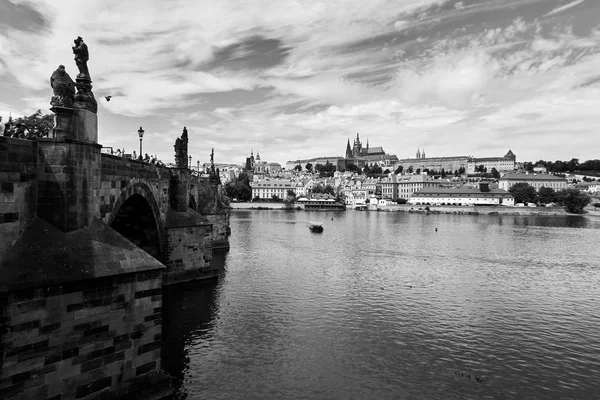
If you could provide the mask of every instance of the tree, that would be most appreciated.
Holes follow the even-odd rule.
[[[249,176],[243,171],[237,178],[232,181],[228,182],[225,186],[225,191],[226,195],[230,198],[236,198],[241,201],[249,201],[252,196],[252,190],[249,183]]]
[[[418,168],[417,167],[416,174],[420,174],[421,172],[421,170],[422,169]]]
[[[312,193],[318,193],[329,194],[333,196],[335,196],[335,188],[331,185],[330,184],[324,185],[320,183],[313,188]]]
[[[380,174],[382,173],[382,169],[381,166],[377,165],[374,165],[371,169],[371,173],[374,174]]]
[[[513,195],[515,203],[535,203],[537,199],[537,194],[535,190],[532,186],[524,182],[520,182],[513,185],[508,191]]]
[[[401,198],[399,198],[396,200],[397,204],[405,204],[407,203],[407,199]]]
[[[346,166],[346,170],[352,172],[360,172],[360,169],[354,164],[350,164]]]
[[[579,169],[579,159],[575,158],[573,158],[567,163],[567,167],[569,172],[573,172]]]
[[[281,201],[281,199],[275,194],[273,195],[272,196],[272,202],[276,203]]]
[[[583,208],[590,203],[591,199],[588,195],[575,189],[564,189],[557,194],[557,198],[559,203],[563,205],[568,213],[573,213],[578,214],[583,213]]]
[[[493,178],[498,179],[500,178],[500,173],[495,169],[497,168],[492,168],[491,172],[493,177]]]
[[[321,166],[318,170],[320,177],[331,177],[333,176],[336,169],[336,167],[328,161],[327,160],[326,164]]]
[[[323,169],[323,165],[319,163],[317,163],[314,167],[314,172],[318,173]]]
[[[308,172],[312,172],[313,166],[311,163],[307,163],[305,167],[305,168]]]
[[[389,174],[391,172],[390,169],[386,169],[386,170],[382,172],[385,174]]]
[[[543,204],[546,204],[554,202],[557,200],[556,191],[555,193],[554,189],[542,186],[539,190],[538,195],[539,202]]]
[[[371,173],[371,169],[367,164],[363,169],[363,173],[366,175],[370,174]]]
[[[464,167],[460,167],[458,171],[459,175],[461,175],[465,174],[466,171]]]
[[[444,178],[446,177],[446,172],[444,168],[442,168],[441,171],[441,177]]]
[[[396,169],[394,173],[397,174],[401,174],[403,171],[403,166],[401,165],[399,165]]]
[[[412,174],[413,172],[413,166],[409,166],[408,170],[407,168],[407,173],[408,173]]]
[[[44,137],[49,136],[54,126],[54,116],[51,114],[42,114],[42,110],[38,110],[33,114],[29,116],[21,117],[14,120],[14,124],[22,123],[29,132],[30,136]]]
[[[294,171],[295,170],[299,172],[301,172],[302,168],[302,167],[299,163],[298,165],[294,167]]]

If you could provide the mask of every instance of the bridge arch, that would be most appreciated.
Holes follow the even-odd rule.
[[[108,225],[144,250],[155,258],[161,261],[163,257],[164,229],[157,202],[150,188],[146,183],[140,182],[136,182],[128,185],[121,193],[120,197],[115,203],[113,210],[108,220]]]

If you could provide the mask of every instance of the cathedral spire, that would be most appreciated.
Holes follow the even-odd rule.
[[[346,158],[352,158],[352,148],[351,150],[349,139],[348,140],[346,150]]]
[[[421,158],[420,150],[418,149],[416,154],[416,158]]]
[[[366,147],[367,151],[369,148],[369,142],[367,138]]]
[[[425,151],[423,148],[422,154],[422,158],[426,158]]]

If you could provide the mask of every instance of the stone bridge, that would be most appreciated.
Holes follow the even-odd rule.
[[[41,138],[35,141],[4,137],[0,138],[0,255],[8,250],[23,233],[31,219],[40,218],[66,233],[88,226],[95,217],[108,225],[155,258],[167,266],[165,284],[209,276],[212,272],[212,251],[228,250],[229,213],[217,175],[202,178],[187,168],[173,168],[101,153],[101,145],[67,140]]]
[[[213,250],[228,250],[229,212],[214,163],[207,177],[194,174],[187,166],[187,129],[175,141],[175,168],[103,154],[98,143],[97,106],[86,65],[87,47],[79,36],[75,41],[77,45],[77,65],[80,71],[74,84],[62,65],[51,75],[54,96],[50,99],[56,122],[51,137],[27,139],[0,136],[0,399],[46,399],[79,400],[132,398],[159,399],[170,393],[170,378],[161,370],[162,324],[162,285],[218,276],[218,269],[213,263]]]
[[[171,168],[101,153],[101,146],[81,132],[73,132],[67,137],[41,138],[34,140],[0,137],[0,399],[54,399],[141,398],[158,399],[170,392],[170,379],[161,369],[162,323],[162,285],[218,276],[219,271],[213,264],[213,250],[228,250],[229,218],[228,208],[216,172],[202,178],[186,167]]]

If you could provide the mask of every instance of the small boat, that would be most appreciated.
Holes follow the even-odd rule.
[[[309,228],[311,232],[318,233],[322,233],[324,229],[323,228],[322,223],[318,222],[309,222]]]

